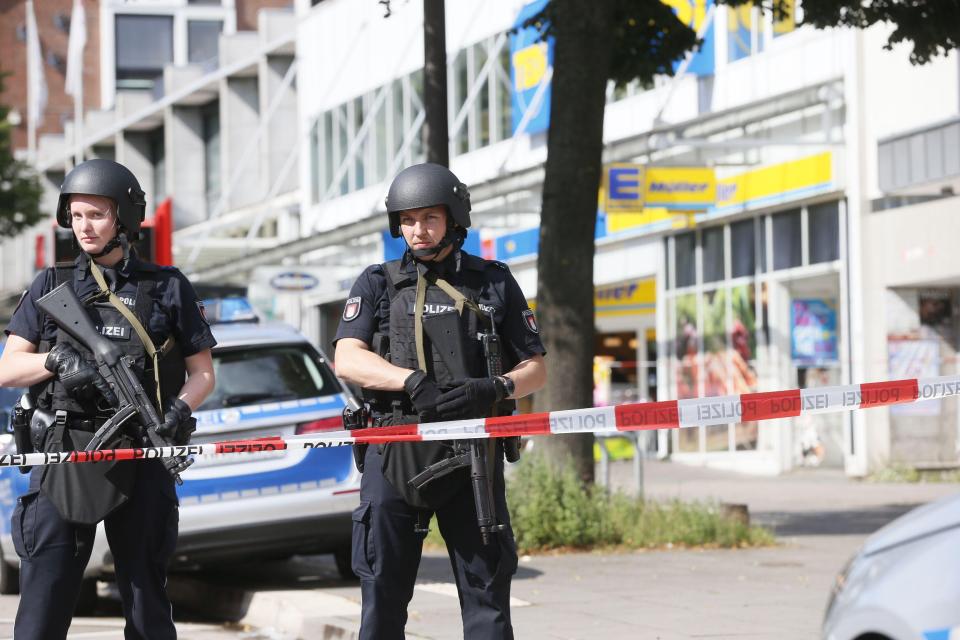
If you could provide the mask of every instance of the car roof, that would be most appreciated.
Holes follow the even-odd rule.
[[[254,323],[244,323],[215,324],[210,327],[218,344],[214,349],[242,346],[288,343],[308,343],[307,339],[293,327],[282,322]]]

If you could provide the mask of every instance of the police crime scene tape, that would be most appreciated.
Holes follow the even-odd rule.
[[[178,446],[102,450],[92,452],[78,451],[0,455],[0,466],[23,466],[147,459],[230,453],[255,453],[291,449],[325,448],[367,443],[408,442],[585,433],[607,435],[632,431],[681,428],[769,420],[812,414],[831,413],[960,396],[960,375],[711,397],[640,403],[519,415],[336,431],[285,438],[273,437]]]

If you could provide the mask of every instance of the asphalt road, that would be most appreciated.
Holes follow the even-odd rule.
[[[960,491],[959,485],[876,485],[851,480],[836,471],[799,472],[775,478],[762,478],[648,461],[645,470],[645,493],[649,497],[746,503],[753,519],[775,530],[781,543],[774,548],[739,550],[670,550],[627,553],[577,553],[523,557],[513,584],[513,617],[517,638],[576,639],[613,638],[758,638],[805,639],[818,637],[823,611],[836,573],[870,533],[914,506]],[[331,556],[310,556],[279,562],[246,564],[171,577],[170,586],[180,638],[273,640],[353,638],[359,625],[359,584],[340,579]],[[447,558],[441,550],[425,554],[410,610],[406,637],[444,640],[462,637],[458,601]],[[105,598],[95,618],[76,619],[70,638],[123,638],[118,602]],[[0,640],[10,637],[18,598],[0,596]],[[613,469],[611,484],[624,490],[632,490],[629,463]]]

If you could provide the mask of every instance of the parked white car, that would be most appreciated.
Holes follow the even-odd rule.
[[[954,495],[914,509],[873,534],[837,576],[823,622],[822,635],[825,640],[946,640],[960,638],[960,506],[960,495]]]

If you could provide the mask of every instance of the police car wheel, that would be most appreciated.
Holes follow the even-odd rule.
[[[5,595],[14,595],[19,593],[19,568],[9,564],[5,561],[2,554],[2,550],[0,550],[0,594]]]
[[[97,583],[97,579],[84,579],[81,584],[80,592],[76,604],[74,611],[74,615],[79,616],[90,616],[96,611],[98,602]]]
[[[333,554],[335,562],[338,572],[342,579],[347,580],[353,580],[358,579],[352,569],[352,551],[350,546],[345,546],[337,549]]]

